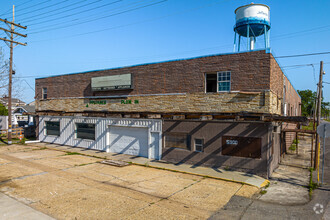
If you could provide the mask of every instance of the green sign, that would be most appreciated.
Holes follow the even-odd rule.
[[[121,100],[121,104],[134,104],[132,103],[136,104],[139,104],[139,100]]]
[[[91,100],[90,99],[89,104],[94,104],[105,105],[106,104],[106,100]]]

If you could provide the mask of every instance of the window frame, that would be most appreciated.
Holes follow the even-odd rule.
[[[75,139],[79,139],[89,141],[95,141],[96,139],[96,124],[94,123],[76,122],[75,125]],[[86,138],[78,137],[78,124],[81,124],[94,125],[94,139]]]
[[[200,138],[195,138],[194,141],[194,151],[197,152],[204,152],[204,139]],[[200,151],[199,149],[198,151],[196,145],[197,147],[197,145],[201,147],[202,150]],[[197,140],[201,140],[201,144],[197,144],[196,141]]]
[[[165,132],[164,135],[164,146],[167,148],[172,148],[187,151],[191,151],[190,137],[188,133],[182,132]],[[178,137],[177,138],[181,136],[182,139],[185,139],[185,144],[186,144],[185,148],[181,147],[172,146],[171,144],[169,147],[167,142],[169,142],[168,139],[171,135],[172,137],[170,138],[176,137]]]
[[[43,87],[42,90],[42,99],[47,99],[48,95],[48,91],[47,87]]]
[[[44,135],[47,136],[51,136],[60,137],[61,133],[61,125],[60,121],[45,121],[44,124],[45,130]],[[49,134],[47,133],[48,129],[47,128],[47,123],[49,122],[53,123],[57,123],[59,124],[58,128],[59,126],[59,130],[58,133],[59,131],[58,135],[53,134]]]
[[[205,78],[204,82],[205,88],[205,93],[215,93],[213,92],[207,92],[207,76],[208,74],[212,74],[216,75],[216,84],[217,90],[216,88],[216,93],[223,93],[230,92],[231,90],[231,71],[218,71],[216,72],[211,72],[205,73],[204,78]],[[229,82],[229,90],[225,90],[219,91],[219,83],[221,82]],[[229,73],[229,81],[228,79],[226,80],[219,80],[219,75],[224,73],[228,74]],[[228,75],[226,76],[227,78],[228,76]],[[224,77],[223,75],[222,77]]]

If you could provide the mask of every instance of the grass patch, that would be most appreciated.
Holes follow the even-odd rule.
[[[83,155],[81,153],[75,152],[66,152],[66,154],[62,156],[71,155]]]
[[[309,122],[309,125],[307,126],[302,126],[302,129],[305,130],[313,130],[313,122]]]

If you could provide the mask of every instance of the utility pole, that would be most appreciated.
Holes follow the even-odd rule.
[[[316,129],[318,125],[319,127],[321,116],[321,111],[322,93],[322,83],[323,75],[325,74],[323,70],[323,61],[320,61],[320,73],[318,86],[317,109],[317,114]],[[315,161],[314,168],[318,168],[319,160],[319,136],[316,132],[315,149]]]
[[[9,74],[8,95],[8,144],[12,144],[12,83],[13,63],[13,50],[15,46],[19,45],[27,46],[26,45],[28,44],[15,41],[14,40],[15,36],[27,37],[27,35],[21,34],[17,32],[15,32],[15,27],[20,27],[18,28],[26,29],[27,27],[19,24],[13,23],[16,21],[14,20],[15,14],[15,7],[13,4],[13,13],[12,22],[0,18],[0,21],[4,22],[10,29],[7,29],[0,27],[0,30],[3,30],[7,35],[10,39],[4,38],[0,38],[0,40],[2,40],[9,46],[10,50],[10,59]]]

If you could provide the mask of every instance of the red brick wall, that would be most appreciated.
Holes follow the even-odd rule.
[[[286,76],[284,76],[285,92],[285,103],[287,103],[286,115],[289,116],[300,116],[301,114],[301,99],[300,97]]]
[[[284,97],[283,96],[283,79],[284,75],[280,67],[277,62],[274,58],[272,54],[271,56],[270,63],[271,66],[270,71],[270,89],[280,98]]]
[[[296,133],[294,132],[286,132],[285,137],[285,145],[287,152],[289,148],[293,142],[296,137]],[[282,125],[282,129],[296,129],[298,128],[296,124],[288,123],[283,123]]]
[[[254,51],[254,52],[220,55],[197,58],[136,66],[90,72],[52,77],[46,78],[36,79],[36,99],[41,99],[42,88],[47,86],[48,98],[73,97],[77,97],[107,95],[124,95],[147,94],[172,93],[190,93],[205,92],[204,80],[206,72],[227,71],[231,71],[231,91],[259,91],[268,90],[272,88],[278,89],[270,79],[270,66],[273,62],[270,54],[263,51]],[[90,84],[92,77],[110,75],[132,73],[134,90],[111,91],[92,93]]]

